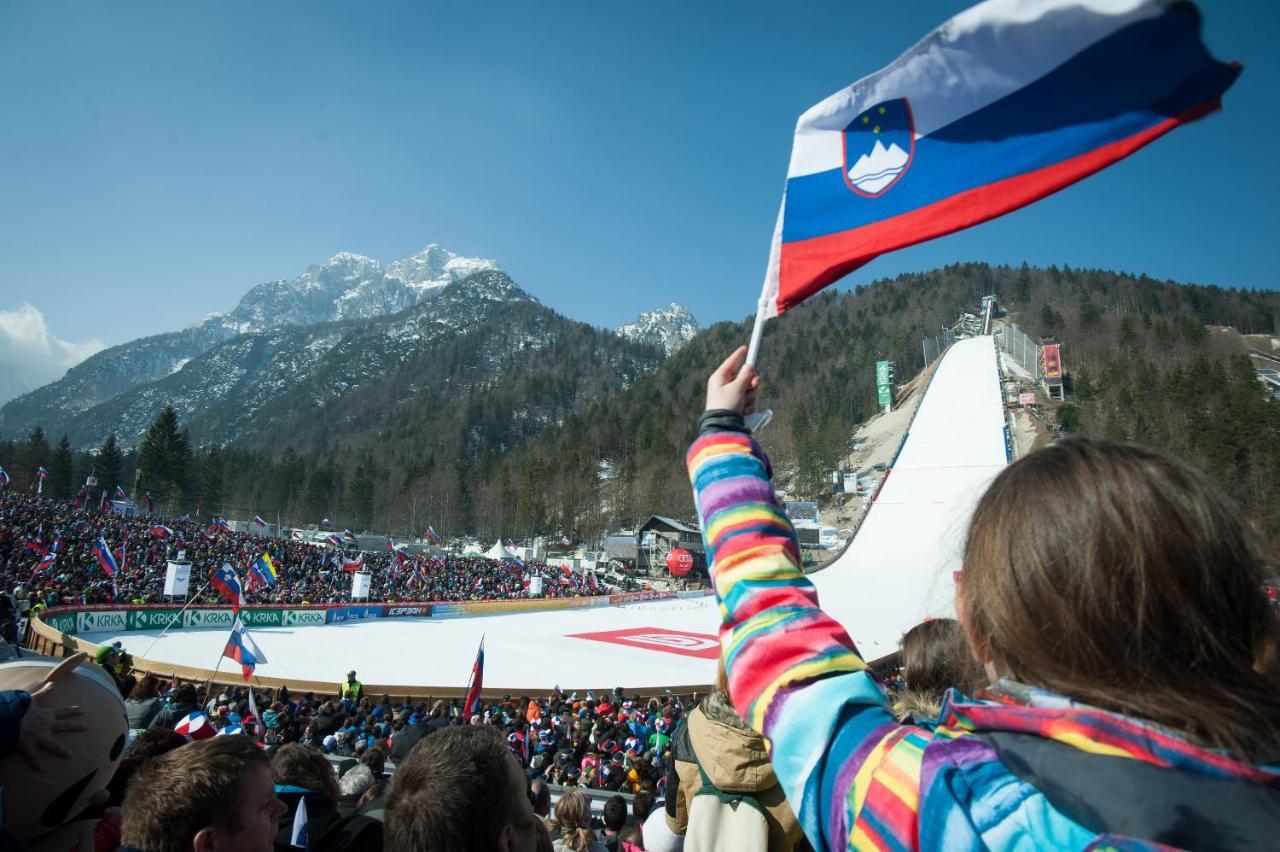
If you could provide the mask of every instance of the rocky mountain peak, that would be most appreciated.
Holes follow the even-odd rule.
[[[675,353],[699,333],[698,323],[689,309],[673,301],[669,306],[641,313],[635,320],[616,329],[616,333],[627,339],[654,344],[661,346],[668,356]]]

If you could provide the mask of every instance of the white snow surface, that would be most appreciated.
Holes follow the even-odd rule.
[[[960,568],[964,537],[976,500],[1007,463],[1004,439],[1004,413],[993,337],[983,336],[956,342],[941,361],[917,412],[897,460],[850,546],[827,569],[812,575],[822,607],[845,626],[866,660],[875,660],[896,651],[902,634],[928,617],[954,616],[953,571]]]
[[[902,634],[928,616],[954,615],[953,570],[959,568],[964,533],[977,498],[1006,463],[999,378],[993,337],[980,337],[957,342],[943,358],[922,401],[897,460],[851,545],[831,566],[811,576],[825,610],[844,624],[865,658],[872,661],[896,651]],[[252,634],[269,661],[258,668],[261,675],[337,682],[347,670],[355,667],[363,683],[460,687],[466,684],[481,636],[486,637],[485,691],[546,691],[556,685],[575,690],[709,684],[714,680],[715,660],[646,647],[576,638],[572,634],[645,628],[715,636],[720,622],[713,597],[604,607],[464,618],[393,618],[320,626],[255,628]],[[228,638],[226,629],[171,632],[150,647],[160,631],[85,635],[90,642],[120,641],[138,657],[208,668]],[[224,670],[234,671],[234,662],[223,661]]]
[[[719,622],[713,597],[655,601],[625,606],[455,618],[390,618],[317,626],[254,628],[250,633],[269,661],[256,669],[260,675],[307,680],[339,680],[352,667],[365,684],[382,684],[465,687],[481,637],[485,636],[485,686],[487,691],[547,691],[557,685],[573,690],[704,685],[715,681],[715,660],[623,644],[576,638],[570,634],[612,631],[629,628],[658,628],[715,637]],[[120,641],[138,657],[210,669],[226,642],[227,629],[171,631],[148,650],[160,630],[85,635],[81,637],[96,643]],[[235,673],[238,664],[223,659],[221,671]]]

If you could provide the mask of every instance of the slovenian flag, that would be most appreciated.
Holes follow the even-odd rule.
[[[352,573],[361,572],[364,568],[364,563],[362,555],[354,559],[344,559],[341,566],[343,571]]]
[[[1120,160],[1177,127],[1219,109],[1221,96],[1239,76],[1241,66],[1215,61],[1200,39],[1200,15],[1192,3],[1148,0],[988,0],[953,17],[888,66],[821,101],[798,119],[782,207],[776,227],[760,308],[764,317],[777,315],[878,256],[981,223],[1039,200]]]
[[[237,610],[244,605],[243,589],[236,573],[229,563],[225,563],[212,574],[209,580],[210,584]]]
[[[48,471],[42,466],[38,466],[35,476],[40,479],[44,479],[48,477]]]
[[[260,527],[265,528],[269,526],[268,522],[259,515],[254,516],[253,523]]]
[[[342,547],[342,540],[336,533],[328,536],[326,540],[327,543],[332,545],[335,547]]]
[[[429,540],[437,544],[441,543],[442,539],[432,526],[428,526],[426,530],[426,534]]]
[[[152,535],[164,539],[171,539],[174,535],[174,530],[168,526],[156,524],[150,527],[149,532]]]
[[[128,498],[121,485],[117,485],[115,489],[115,494],[116,498],[122,500],[127,501]]]
[[[115,558],[106,542],[104,538],[99,537],[94,546],[94,552],[98,562],[109,577],[114,577],[118,569],[118,565]]]
[[[327,518],[325,518],[320,521],[319,526],[323,529],[332,529],[334,526],[333,522]]]
[[[461,717],[462,724],[468,724],[472,717],[479,712],[480,704],[480,695],[483,685],[484,653],[484,638],[482,637],[474,664],[470,683],[464,699]]]
[[[263,553],[255,559],[250,568],[250,574],[258,583],[268,586],[274,585],[278,576],[276,568],[269,554]]]
[[[267,663],[266,657],[253,641],[237,614],[230,636],[224,649],[223,656],[238,662],[241,666],[243,679],[247,681],[251,678],[257,665]]]
[[[6,486],[10,483],[10,478],[6,471],[0,466],[0,488],[8,487]]]

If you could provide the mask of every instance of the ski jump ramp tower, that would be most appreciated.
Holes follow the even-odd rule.
[[[958,341],[945,353],[933,376],[896,457],[863,522],[847,548],[830,566],[812,576],[822,607],[845,626],[865,660],[873,661],[897,651],[902,633],[929,617],[955,617],[953,571],[960,569],[964,538],[975,504],[993,478],[1006,466],[1005,416],[994,337],[984,336]]]

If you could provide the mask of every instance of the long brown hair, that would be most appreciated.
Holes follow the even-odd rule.
[[[895,716],[905,721],[914,711],[931,717],[939,713],[942,697],[948,689],[954,688],[967,695],[971,695],[988,681],[976,660],[960,625],[955,619],[935,618],[917,625],[904,634],[901,644],[902,675],[905,683],[894,704]]]
[[[566,847],[577,852],[587,852],[595,838],[595,834],[589,827],[589,808],[586,796],[580,789],[568,789],[557,802],[554,809],[555,821],[560,830],[560,837]]]
[[[980,657],[1001,659],[1018,679],[1105,709],[1136,715],[1177,729],[1197,740],[1254,760],[1273,760],[1280,751],[1280,683],[1254,667],[1260,655],[1277,637],[1277,621],[1262,589],[1267,567],[1239,508],[1204,476],[1164,454],[1137,446],[1073,438],[1024,457],[1001,473],[978,503],[965,545],[960,607]]]

